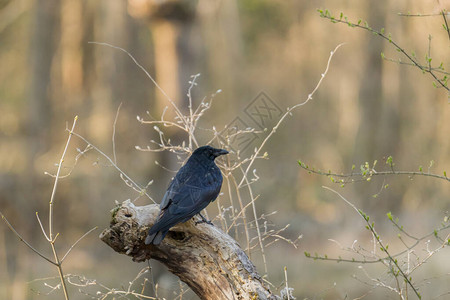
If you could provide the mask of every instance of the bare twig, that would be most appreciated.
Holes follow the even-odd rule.
[[[374,168],[370,174],[366,174],[362,172],[355,172],[344,174],[335,173],[331,172],[327,172],[311,168],[302,161],[298,161],[300,167],[304,169],[309,172],[320,175],[336,177],[337,178],[350,178],[358,176],[374,176],[397,175],[421,176],[437,178],[443,180],[450,181],[450,177],[447,177],[446,172],[444,174],[446,175],[439,175],[427,172],[407,171],[399,171],[395,170],[385,171],[375,171]],[[340,181],[336,181],[336,183],[345,183]]]
[[[369,222],[369,217],[352,203],[344,197],[338,192],[328,187],[324,186],[322,187],[336,194],[350,206],[364,219],[367,224],[367,227],[371,232],[376,240],[382,251],[386,253],[387,257],[397,269],[400,273],[405,281],[412,289],[418,298],[421,299],[421,296],[415,286],[412,284],[410,274],[406,274],[403,270],[399,265],[397,259],[393,258],[390,254],[387,248],[381,240],[372,223]]]
[[[450,30],[447,20],[446,16],[446,12],[447,11],[443,10],[442,9],[441,14],[444,20],[445,28],[445,29],[447,32],[447,33],[450,41]]]
[[[98,226],[96,226],[88,231],[79,238],[68,250],[61,260],[61,264],[63,262],[68,255],[77,244],[85,237],[92,232],[98,228]]]
[[[332,58],[336,52],[343,44],[341,43],[332,51],[330,53],[325,70],[321,75],[321,77],[317,83],[313,90],[308,96],[306,100],[291,107],[287,109],[287,110],[282,116],[277,123],[272,129],[270,133],[268,134],[252,156],[252,158],[247,166],[247,167],[243,173],[243,176],[239,184],[239,188],[243,185],[244,181],[256,158],[258,156],[262,149],[271,137],[277,130],[287,116],[291,115],[292,111],[308,103],[312,98],[315,93],[321,85],[323,80],[328,72],[331,62]]]
[[[450,92],[450,88],[448,86],[448,77],[443,79],[439,79],[433,71],[428,68],[428,66],[424,66],[416,60],[414,55],[408,54],[405,49],[401,47],[398,43],[393,40],[390,34],[388,35],[384,34],[384,29],[378,30],[371,28],[366,22],[362,24],[362,21],[360,20],[356,23],[349,21],[342,13],[339,18],[333,17],[328,10],[323,10],[319,9],[318,11],[321,17],[328,19],[334,23],[339,23],[346,24],[351,27],[363,29],[368,31],[374,34],[379,36],[390,43],[395,47],[397,51],[401,52],[407,59],[423,72],[428,74],[437,82],[439,86]]]
[[[115,164],[117,164],[116,152],[115,141],[116,126],[118,118],[120,111],[120,109],[122,105],[122,103],[119,104],[114,121],[113,126],[112,140],[113,154],[113,159]]]
[[[3,220],[11,231],[18,237],[21,242],[22,242],[29,248],[38,255],[50,263],[56,266],[56,263],[49,258],[47,257],[37,250],[26,241],[15,229],[9,222],[2,212],[0,212],[0,214]]]
[[[126,173],[119,168],[117,164],[114,163],[113,159],[112,159],[97,147],[95,146],[91,143],[85,138],[79,134],[75,132],[70,133],[82,140],[93,149],[101,155],[106,159],[107,159],[112,166],[119,171],[119,172],[127,181],[131,182],[134,188],[140,193],[146,196],[154,203],[156,203],[152,197],[139,185],[132,180]]]
[[[72,128],[69,132],[69,136],[68,138],[59,163],[52,192],[49,205],[49,232],[48,237],[49,242],[54,242],[53,235],[53,205],[57,187],[59,181],[59,177],[63,162],[70,142],[72,135],[73,131],[75,127],[78,116],[76,116],[73,123]]]
[[[53,238],[53,208],[54,200],[59,179],[59,176],[65,156],[78,118],[78,115],[74,119],[73,124],[71,129],[64,149],[61,158],[59,162],[54,184],[50,200],[49,207],[49,227],[48,240],[51,246],[54,257],[55,262],[57,267],[61,283],[65,298],[67,300],[69,299],[67,288],[64,277],[64,274],[62,268],[62,262],[59,257],[55,246],[55,242],[58,234]],[[46,235],[44,231],[44,235]]]
[[[253,195],[253,191],[250,187],[247,176],[244,177],[245,181],[249,187],[248,190],[249,191],[252,208],[254,220],[256,224],[255,225],[257,232],[258,239],[260,247],[264,266],[265,274],[269,273],[268,272],[266,257],[260,229],[258,222],[258,218],[257,215],[255,202],[256,198]]]
[[[285,287],[287,295],[287,299],[290,300],[290,294],[288,284],[287,269],[286,265],[284,268],[285,282]]]
[[[160,86],[145,68],[126,50],[120,47],[112,45],[108,43],[98,42],[89,42],[87,43],[106,46],[119,50],[127,54],[132,60],[145,74],[152,82],[158,90],[162,93],[172,106],[176,113],[177,117],[181,120],[186,124],[187,124],[187,120],[186,119],[175,103],[170,97]]]

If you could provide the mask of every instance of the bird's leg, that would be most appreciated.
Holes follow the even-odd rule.
[[[214,225],[213,224],[210,220],[208,220],[199,212],[198,214],[201,218],[203,220],[199,221],[197,221],[196,220],[195,225],[202,223],[206,223],[210,225]]]

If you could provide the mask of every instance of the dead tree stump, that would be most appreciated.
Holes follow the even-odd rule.
[[[154,204],[145,206],[136,206],[127,199],[114,210],[110,226],[101,233],[100,238],[117,252],[131,256],[133,261],[140,262],[150,259],[158,260],[168,267],[169,271],[176,275],[184,282],[202,299],[277,299],[265,285],[253,264],[235,240],[215,226],[203,223],[195,225],[193,220],[178,225],[172,228],[160,245],[145,245],[144,241],[148,230],[153,224],[159,214],[159,206]]]

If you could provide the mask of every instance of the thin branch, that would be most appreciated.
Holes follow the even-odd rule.
[[[41,228],[41,230],[47,240],[47,241],[51,242],[51,240],[47,235],[44,228],[42,223],[39,217],[39,215],[37,211],[36,213],[36,217]]]
[[[287,296],[287,300],[290,300],[290,293],[288,285],[287,269],[286,265],[284,268],[285,282],[285,287]]]
[[[243,217],[244,226],[244,230],[246,238],[248,252],[248,256],[251,258],[250,247],[250,237],[249,228],[245,214],[245,207],[244,207],[242,199],[240,190],[237,183],[236,179],[233,174],[230,173],[229,176],[232,180],[237,196],[237,197],[240,207]]]
[[[396,15],[403,17],[432,17],[441,16],[441,13],[424,14],[419,14],[421,13],[416,14],[404,13],[399,13]]]
[[[82,140],[88,145],[90,146],[101,155],[106,159],[107,159],[112,166],[118,170],[120,174],[130,182],[138,189],[140,193],[147,196],[152,202],[156,204],[154,200],[141,186],[136,183],[125,173],[117,166],[112,159],[97,147],[95,146],[82,136],[75,132],[70,133]]]
[[[32,246],[25,240],[22,237],[14,228],[9,222],[2,212],[0,212],[0,214],[3,220],[11,231],[18,237],[21,242],[22,242],[30,249],[38,255],[50,263],[56,266],[57,264],[49,258],[44,255],[37,250]]]
[[[187,124],[187,120],[186,119],[182,113],[178,108],[174,102],[170,97],[160,86],[145,68],[126,50],[120,47],[112,45],[108,43],[100,42],[89,42],[87,43],[111,47],[112,48],[119,50],[127,54],[132,60],[146,75],[152,82],[155,86],[166,98],[172,106],[176,113],[177,117],[178,117],[186,124]]]
[[[118,107],[114,121],[113,126],[112,143],[113,151],[114,163],[117,163],[116,153],[115,140],[116,126],[118,118],[120,111],[121,105],[122,107],[122,101]]]
[[[393,59],[383,56],[383,59],[387,61],[402,65],[412,66],[415,67],[415,64],[407,62],[405,62],[400,59]],[[431,71],[445,75],[450,75],[450,72],[445,71],[442,67],[429,67],[430,72]]]
[[[444,22],[444,27],[447,32],[449,40],[450,40],[450,29],[447,21],[446,14],[446,10],[444,9],[443,8],[440,14],[442,15]]]
[[[265,272],[265,274],[268,274],[268,271],[266,257],[264,247],[262,240],[262,238],[258,222],[258,220],[255,203],[256,198],[253,196],[253,192],[247,177],[246,175],[244,178],[247,185],[251,201],[252,208],[255,224],[256,229],[257,231],[258,239],[261,251],[261,255],[262,255]]]
[[[373,33],[379,36],[390,43],[410,61],[418,68],[422,71],[427,73],[431,75],[436,82],[442,87],[446,90],[450,92],[450,88],[447,85],[447,80],[442,80],[438,78],[434,72],[423,66],[415,60],[413,56],[408,54],[400,45],[393,41],[390,35],[384,35],[384,29],[378,31],[372,28],[366,23],[363,25],[361,25],[361,20],[357,23],[355,23],[348,21],[347,17],[343,17],[342,13],[340,18],[333,17],[328,10],[319,10],[318,11],[321,17],[328,19],[333,23],[339,23],[346,24],[351,27],[363,29]]]
[[[72,134],[76,124],[78,117],[79,116],[75,116],[72,128],[69,132],[69,136],[66,143],[65,147],[58,165],[58,167],[52,192],[50,199],[49,206],[49,232],[48,236],[50,240],[53,240],[53,205],[59,178],[60,173],[65,156],[71,139]]]
[[[309,172],[320,175],[329,176],[340,178],[349,178],[357,176],[371,176],[394,175],[402,175],[417,176],[421,176],[432,177],[448,181],[450,181],[450,178],[445,175],[444,176],[431,173],[418,172],[414,171],[393,171],[395,170],[387,171],[378,171],[372,170],[371,174],[363,174],[362,172],[342,174],[334,173],[330,172],[326,172],[309,168],[309,166],[302,162],[298,160],[299,166]],[[342,183],[341,181],[336,183]]]
[[[56,237],[57,239],[58,234],[53,238],[53,205],[57,187],[62,166],[73,132],[77,122],[78,116],[75,116],[71,130],[69,131],[69,135],[63,152],[59,163],[52,192],[50,199],[49,208],[49,234],[48,236],[54,257],[55,262],[57,267],[61,283],[65,298],[67,300],[69,299],[67,288],[64,277],[64,274],[62,268],[62,263],[59,258],[55,245]]]
[[[369,217],[365,214],[353,204],[344,197],[338,192],[328,187],[324,186],[322,187],[336,194],[350,206],[364,219],[367,224],[368,229],[370,230],[380,247],[383,252],[385,252],[390,261],[395,265],[397,269],[401,274],[404,279],[413,290],[417,297],[421,300],[421,296],[414,285],[411,282],[409,274],[405,274],[398,264],[397,260],[392,257],[388,251],[387,247],[385,247],[380,238],[378,234],[375,230],[372,223],[369,222]]]
[[[61,260],[61,264],[63,262],[68,255],[77,244],[85,237],[92,232],[98,228],[98,226],[96,226],[88,231],[79,238],[68,250]]]
[[[291,107],[287,109],[287,110],[272,129],[270,133],[268,134],[260,145],[255,151],[248,165],[238,186],[242,187],[246,177],[256,158],[259,154],[267,142],[276,131],[283,122],[286,117],[290,115],[293,110],[306,104],[311,100],[313,96],[320,86],[323,80],[328,72],[331,62],[332,58],[336,52],[343,44],[341,43],[332,51],[330,53],[325,70],[321,75],[320,79],[317,83],[313,90],[308,96],[306,100]]]

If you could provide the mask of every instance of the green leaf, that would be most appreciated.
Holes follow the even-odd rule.
[[[393,157],[392,156],[388,156],[387,161],[386,159],[386,164],[390,166],[391,167],[393,167],[395,165],[393,161]]]
[[[389,219],[389,220],[393,221],[392,213],[390,211],[389,213],[388,211],[387,216]]]

